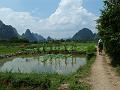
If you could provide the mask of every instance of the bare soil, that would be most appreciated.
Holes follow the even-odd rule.
[[[99,55],[99,53],[97,53],[96,61],[95,62],[92,67],[90,79],[91,84],[92,88],[92,90],[120,90],[120,78],[117,74],[114,68],[110,65],[110,61],[108,57],[104,54],[103,55]]]

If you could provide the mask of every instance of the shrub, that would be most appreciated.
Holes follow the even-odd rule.
[[[101,15],[98,21],[96,22],[98,22],[98,26],[97,27],[99,31],[99,34],[103,40],[106,52],[107,52],[112,59],[112,63],[115,67],[116,66],[119,64],[120,66],[120,5],[118,4],[112,4],[106,1],[103,3],[105,3],[104,10],[101,11],[102,14]]]

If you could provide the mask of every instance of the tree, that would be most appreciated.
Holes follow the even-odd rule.
[[[13,43],[29,43],[29,41],[28,40],[23,38],[14,37],[10,39],[10,42]]]
[[[98,23],[97,25],[97,29],[98,27],[100,37],[102,38],[104,43],[105,49],[108,54],[112,59],[112,63],[114,66],[119,65],[120,65],[120,5],[117,3],[112,3],[108,1],[103,2],[105,3],[104,8],[105,9],[101,10],[101,15],[97,22]]]

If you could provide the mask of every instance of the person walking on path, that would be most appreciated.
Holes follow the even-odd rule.
[[[103,43],[101,39],[99,39],[98,43],[99,55],[102,55],[103,47]]]

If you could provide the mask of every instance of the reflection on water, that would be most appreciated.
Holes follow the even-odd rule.
[[[76,71],[82,66],[86,64],[86,59],[84,58],[76,57],[72,57],[58,58],[54,58],[50,57],[49,59],[45,59],[41,56],[36,56],[38,57],[24,58],[14,58],[13,60],[5,62],[5,63],[0,66],[0,71],[4,72],[8,71],[6,72],[13,72],[28,73],[53,73],[65,74],[69,74]]]

